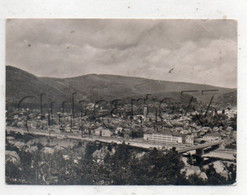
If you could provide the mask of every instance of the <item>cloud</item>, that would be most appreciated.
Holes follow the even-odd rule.
[[[237,79],[237,25],[235,21],[231,20],[145,20],[121,19],[117,20],[109,19],[104,20],[100,19],[76,19],[72,20],[36,19],[12,19],[7,21],[6,30],[6,63],[28,71],[38,76],[63,77],[79,76],[80,75],[93,73],[102,74],[112,74],[143,77],[153,79],[211,84],[217,86],[230,87],[236,87]],[[169,72],[173,67],[173,72]]]

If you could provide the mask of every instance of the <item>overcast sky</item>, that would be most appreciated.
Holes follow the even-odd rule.
[[[6,22],[6,64],[20,68],[38,76],[59,77],[68,77],[77,76],[94,73],[99,74],[109,74],[141,77],[160,80],[189,82],[207,84],[232,88],[237,87],[237,23],[232,20],[148,20],[120,19],[116,20],[102,19],[80,19],[68,20],[60,19],[54,20],[44,19],[40,20],[36,19],[11,19]]]

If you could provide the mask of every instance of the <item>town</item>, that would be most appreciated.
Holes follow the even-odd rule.
[[[53,153],[59,145],[61,139],[73,144],[72,140],[113,144],[121,144],[125,143],[131,147],[139,148],[145,150],[151,150],[156,148],[162,151],[166,151],[172,149],[182,153],[187,165],[185,169],[190,176],[201,163],[211,162],[212,159],[216,160],[216,165],[219,173],[227,178],[222,162],[226,162],[232,164],[236,164],[236,109],[230,107],[217,111],[213,106],[210,108],[205,107],[204,112],[200,113],[194,109],[190,109],[186,106],[180,104],[175,110],[173,104],[166,102],[158,109],[153,106],[156,104],[149,104],[145,102],[137,105],[122,104],[118,107],[114,104],[114,108],[107,109],[104,100],[96,103],[91,102],[84,104],[84,110],[79,110],[72,107],[67,113],[63,106],[62,111],[55,113],[52,107],[46,109],[49,112],[41,113],[39,109],[20,108],[6,111],[6,122],[7,142],[20,149],[24,146],[32,150],[38,150],[33,147],[34,142],[30,142],[24,143],[19,140],[14,138],[13,133],[19,133],[34,136],[34,140],[39,140],[39,137],[45,137],[49,139],[56,140],[56,147],[48,145],[45,147],[44,152]],[[6,150],[7,157],[14,156],[18,159],[18,154],[12,151]],[[192,157],[191,165],[187,163],[188,159]],[[198,151],[203,152],[203,154],[197,155]],[[208,149],[210,151],[204,153]],[[205,174],[202,178],[206,178]]]

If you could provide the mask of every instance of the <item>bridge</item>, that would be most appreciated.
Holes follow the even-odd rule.
[[[222,159],[221,153],[217,153],[212,157],[214,158],[210,158],[210,153],[211,155],[212,151],[216,151],[223,142],[222,141],[219,141],[215,142],[210,142],[202,144],[192,146],[183,148],[178,148],[175,150],[179,153],[186,153],[191,151],[195,151],[195,154],[192,155],[196,161],[197,164],[200,165],[198,164],[209,162],[213,159],[217,158]],[[205,159],[209,159],[207,160],[205,162]]]
[[[222,143],[222,141],[217,141],[219,142],[210,142],[198,145],[182,148],[177,149],[177,152],[180,153],[184,153],[195,150],[197,155],[204,155],[204,151],[207,149],[212,148],[210,149],[215,149],[219,147]]]

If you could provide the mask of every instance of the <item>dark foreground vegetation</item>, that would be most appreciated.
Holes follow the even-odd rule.
[[[178,185],[222,185],[235,183],[236,177],[236,167],[232,165],[227,167],[229,175],[227,179],[216,172],[213,166],[209,166],[209,168],[203,171],[207,174],[208,179],[204,180],[195,174],[188,177],[181,170],[184,166],[181,156],[171,149],[165,153],[156,149],[147,152],[139,151],[124,144],[120,145],[103,145],[100,143],[87,143],[84,148],[81,143],[73,147],[69,147],[62,150],[56,150],[52,153],[46,153],[42,150],[45,146],[39,143],[35,152],[25,152],[25,148],[19,149],[12,145],[7,143],[6,149],[12,151],[16,151],[19,157],[18,161],[6,161],[6,182],[9,184],[46,184],[50,185],[54,184],[67,185],[165,185],[169,184]],[[101,151],[99,155],[95,155],[95,151]]]

